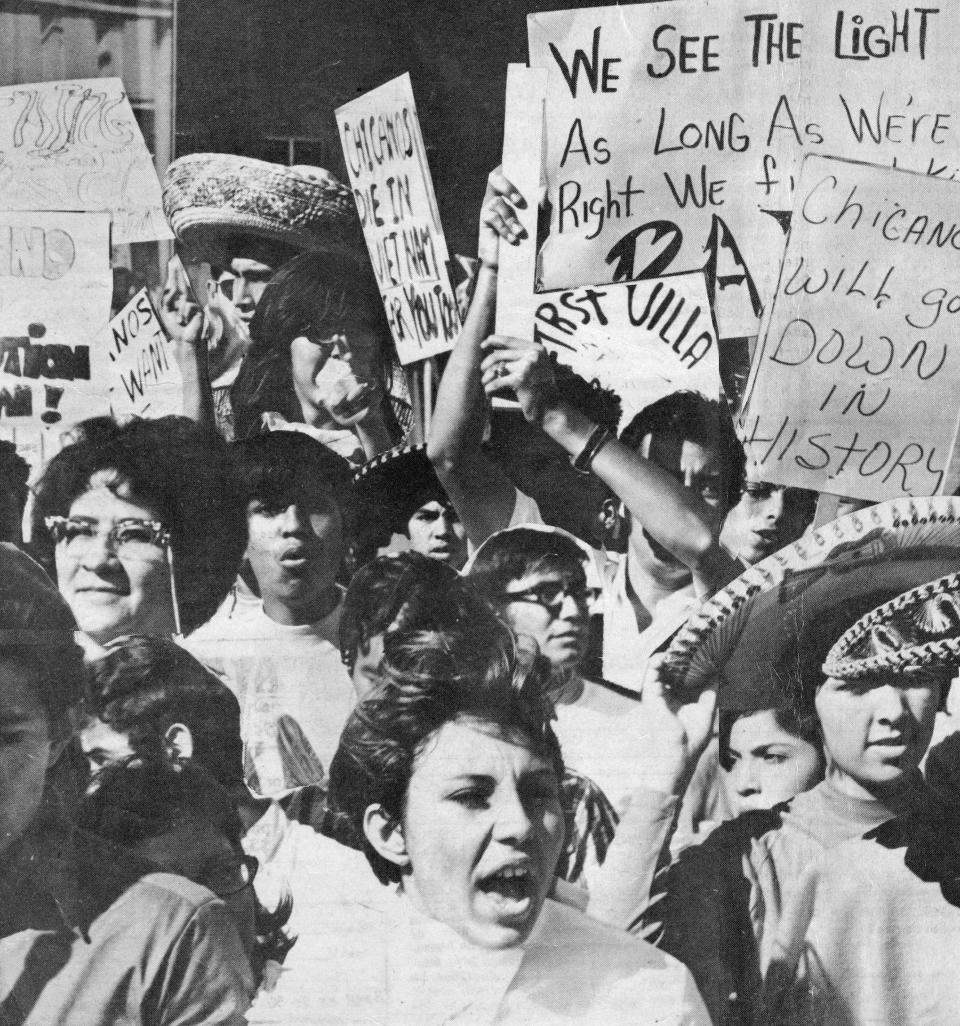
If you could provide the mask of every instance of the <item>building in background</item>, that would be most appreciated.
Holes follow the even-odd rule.
[[[175,93],[175,0],[0,0],[0,87],[64,79],[120,77],[160,176],[173,156]],[[113,266],[128,269],[132,283],[148,283],[153,290],[162,285],[161,272],[169,255],[169,244],[138,244],[114,247]]]

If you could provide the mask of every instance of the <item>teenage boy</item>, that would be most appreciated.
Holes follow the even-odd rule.
[[[185,646],[226,682],[240,700],[248,780],[261,794],[273,794],[289,788],[321,781],[337,746],[342,727],[356,699],[339,654],[338,637],[342,590],[336,581],[352,535],[353,509],[350,469],[345,461],[321,444],[298,432],[275,432],[235,445],[237,501],[247,509],[248,539],[245,560],[260,600],[228,600],[211,620],[188,638]]]

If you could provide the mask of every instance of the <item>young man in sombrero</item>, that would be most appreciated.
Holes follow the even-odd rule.
[[[323,168],[303,166],[287,167],[236,155],[199,153],[185,155],[172,162],[164,175],[162,199],[165,213],[175,235],[190,258],[210,264],[209,301],[213,321],[222,326],[219,338],[209,353],[209,379],[220,426],[231,423],[228,395],[249,342],[249,326],[265,288],[275,271],[302,252],[362,253],[359,224],[350,190]],[[198,309],[183,304],[184,283],[169,281],[164,293],[165,327],[175,337],[182,337],[197,346],[202,324]],[[206,384],[204,370],[200,369],[202,386]]]
[[[361,566],[389,546],[394,536],[405,536],[410,550],[444,563],[457,571],[462,570],[467,558],[467,543],[465,529],[426,455],[425,446],[421,444],[391,449],[368,462],[355,473],[354,481],[357,506],[365,511],[365,523],[360,528],[363,538],[357,556]]]
[[[874,608],[945,573],[960,572],[960,503],[947,498],[886,503],[838,521],[751,569],[712,600],[673,643],[663,672],[677,698],[719,683],[721,707],[742,710],[785,706],[816,711],[827,767],[823,783],[772,810],[748,813],[719,827],[701,846],[685,851],[657,882],[654,900],[641,902],[636,924],[659,937],[659,944],[690,966],[715,1023],[942,1022],[950,1019],[893,1014],[870,1017],[856,999],[843,998],[847,1016],[830,1018],[825,1011],[837,986],[849,995],[882,990],[866,963],[842,960],[877,923],[866,914],[858,927],[831,913],[831,901],[817,905],[810,881],[820,865],[834,865],[838,853],[865,843],[881,863],[902,859],[904,850],[930,853],[931,830],[944,818],[944,802],[924,783],[918,769],[928,746],[943,690],[955,672],[956,654],[942,639],[957,635],[957,623],[938,611],[938,589],[927,588],[896,604],[901,611],[919,596],[909,631]],[[923,881],[945,883],[950,864],[933,865],[928,859],[916,878],[903,878],[888,864],[894,890],[879,896],[906,917],[909,902],[890,895],[915,893]],[[808,945],[812,908],[829,943],[822,948],[840,957],[835,965]],[[898,975],[887,989],[891,1002],[910,990]],[[876,643],[895,654],[880,659],[865,650]],[[887,844],[901,853],[887,857],[878,851]],[[926,889],[921,898],[944,911]]]

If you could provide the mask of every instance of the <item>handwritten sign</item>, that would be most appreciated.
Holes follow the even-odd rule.
[[[104,395],[100,394],[89,343],[109,315],[112,286],[109,258],[110,216],[102,213],[0,212],[0,425],[7,437],[15,429],[61,433],[67,425],[108,410]]]
[[[786,253],[768,323],[756,351],[743,427],[744,439],[765,480],[869,500],[938,494],[948,483],[946,474],[960,421],[960,282],[957,271],[960,242],[960,190],[955,184],[925,175],[812,155],[803,162]]]
[[[528,22],[531,66],[548,68],[546,118],[548,195],[551,205],[550,235],[541,254],[545,288],[660,276],[702,268],[709,278],[721,337],[756,335],[761,306],[773,296],[801,158],[817,152],[916,170],[941,179],[960,178],[960,64],[956,59],[960,5],[910,6],[863,0],[853,8],[837,0],[790,0],[760,7],[751,0],[693,0],[638,4],[530,15]]]
[[[719,398],[720,390],[718,347],[703,274],[688,274],[661,280],[585,287],[538,295],[533,337],[588,382],[593,380],[619,394],[623,408],[622,424],[626,424],[647,405],[679,389],[697,391],[711,398]]]
[[[146,289],[141,289],[111,321],[98,340],[109,361],[110,403],[114,416],[136,416],[150,418],[183,414],[183,380],[169,339],[164,331]]]
[[[400,361],[405,365],[449,350],[460,330],[460,320],[447,266],[448,255],[408,73],[337,109],[336,116],[348,172],[366,241]]]
[[[109,211],[113,217],[113,243],[128,243],[173,238],[162,211],[160,182],[120,79],[108,78],[50,82],[0,88],[0,193],[5,209]]]

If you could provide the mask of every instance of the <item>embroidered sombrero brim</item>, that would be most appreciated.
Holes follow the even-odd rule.
[[[423,504],[430,501],[448,501],[435,471],[426,454],[426,444],[401,446],[381,453],[358,469],[354,475],[354,493],[359,503],[373,515],[382,518],[408,518]]]
[[[951,668],[960,664],[960,574],[953,573],[913,589],[876,608],[859,620],[835,644],[828,655],[823,668],[825,676],[839,679],[857,679],[885,670],[905,671],[923,668]]]
[[[264,239],[302,251],[355,249],[359,235],[359,223],[351,191],[322,168],[284,166],[234,155],[197,153],[180,157],[170,164],[163,179],[163,208],[175,236],[193,255],[218,266],[228,263],[231,243],[238,235]]]
[[[939,498],[891,500],[839,519],[755,565],[703,605],[678,634],[667,652],[666,672],[673,686],[696,690],[719,681],[721,707],[743,711],[803,701],[822,674],[822,665],[835,642],[865,614],[908,590],[949,573],[960,572],[960,499]]]

